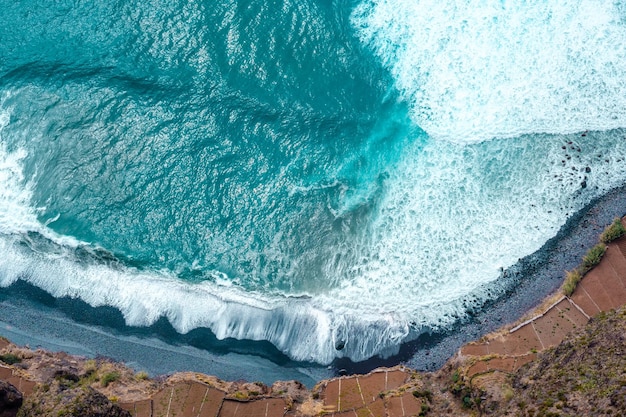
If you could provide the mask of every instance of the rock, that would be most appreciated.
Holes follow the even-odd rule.
[[[48,385],[40,385],[34,393],[27,398],[23,405],[20,413],[20,417],[57,417],[62,415],[66,417],[132,417],[129,412],[112,403],[107,397],[88,386],[82,386],[75,384],[69,384],[67,380],[61,381],[57,380]]]
[[[57,378],[61,378],[70,380],[77,382],[79,378],[80,370],[76,361],[72,359],[67,355],[62,355],[60,354],[56,356],[46,357],[32,365],[31,372],[37,372],[42,380],[49,380]]]
[[[55,379],[63,379],[72,382],[78,382],[80,379],[80,377],[74,373],[65,369],[57,369],[59,370],[55,370],[53,375]]]
[[[271,388],[272,395],[278,397],[286,397],[291,398],[293,402],[300,403],[304,402],[309,396],[309,392],[307,388],[301,383],[297,381],[294,380],[290,381],[278,381],[273,384]]]
[[[17,388],[11,384],[5,381],[0,380],[0,417],[15,417],[19,409],[22,405],[23,401],[23,397],[21,392],[17,390]]]

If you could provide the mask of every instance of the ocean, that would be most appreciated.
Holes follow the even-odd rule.
[[[213,342],[192,345],[217,356],[247,345],[244,357],[272,357],[286,367],[302,365],[322,369],[342,358],[354,362],[395,356],[405,344],[425,334],[447,331],[517,285],[505,272],[557,235],[563,225],[591,202],[626,182],[626,6],[619,1],[567,0],[548,2],[389,0],[109,1],[1,1],[0,39],[0,284],[5,307],[25,284],[57,303],[107,313],[87,319],[90,326],[122,326],[127,337],[146,337],[142,329],[163,324],[178,350],[191,349],[188,335],[203,331]],[[80,316],[66,320],[82,327]]]

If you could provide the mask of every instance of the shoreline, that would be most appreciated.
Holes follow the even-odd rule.
[[[320,381],[309,389],[297,381],[276,381],[270,386],[261,382],[229,381],[195,372],[184,372],[153,378],[122,363],[103,358],[91,359],[43,350],[18,347],[0,336],[0,408],[7,417],[33,417],[66,415],[112,417],[154,417],[162,415],[233,417],[310,417],[316,415],[427,416],[432,411],[436,415],[518,415],[530,406],[529,416],[553,408],[558,416],[561,410],[586,415],[602,406],[606,416],[626,407],[620,388],[625,393],[626,358],[622,355],[626,318],[626,240],[622,230],[604,246],[604,256],[598,257],[573,291],[560,287],[531,312],[532,318],[523,317],[463,346],[437,372],[420,372],[402,365],[374,370],[366,374],[337,377]],[[607,392],[613,393],[609,402],[604,400]],[[622,225],[626,227],[626,217],[622,217]],[[583,368],[594,373],[580,373]],[[604,382],[600,387],[597,383],[601,378]]]
[[[569,219],[556,236],[548,241],[540,250],[520,260],[517,264],[502,273],[510,289],[501,297],[476,308],[476,312],[470,318],[463,320],[446,332],[422,335],[416,340],[402,345],[399,354],[386,359],[374,358],[358,363],[343,359],[337,360],[329,367],[312,364],[293,362],[266,342],[219,341],[201,329],[180,336],[164,319],[147,328],[133,328],[126,326],[118,310],[107,307],[92,308],[80,300],[56,299],[43,291],[21,281],[7,288],[0,289],[0,311],[4,319],[0,323],[0,335],[6,335],[16,343],[93,357],[101,355],[123,362],[137,370],[159,375],[191,370],[215,375],[226,380],[256,380],[271,384],[275,381],[296,379],[308,386],[340,374],[364,374],[382,366],[405,365],[413,369],[432,371],[441,367],[464,344],[496,330],[530,312],[561,285],[565,271],[574,268],[605,226],[615,217],[624,215],[626,204],[626,186],[622,186],[593,201]]]
[[[614,218],[626,216],[626,185],[613,189],[603,196],[593,200],[568,220],[554,237],[549,240],[536,252],[520,259],[517,263],[503,272],[504,277],[508,280],[508,290],[500,297],[478,307],[477,311],[465,320],[461,320],[451,329],[446,332],[422,335],[415,340],[402,345],[399,354],[387,359],[374,358],[357,364],[343,358],[334,362],[335,369],[345,369],[346,374],[363,374],[381,366],[391,367],[400,364],[422,371],[434,371],[440,368],[465,344],[516,322],[522,317],[531,313],[560,287],[565,277],[565,272],[574,268],[579,264],[586,251],[597,243],[598,237],[606,225],[610,224]]]

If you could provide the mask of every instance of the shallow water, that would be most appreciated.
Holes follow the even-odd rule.
[[[60,299],[77,299],[95,307],[110,306],[131,326],[148,326],[164,318],[180,335],[204,329],[218,342],[202,345],[209,352],[241,346],[235,340],[268,342],[292,360],[326,364],[343,357],[356,361],[396,354],[401,344],[416,339],[422,332],[451,330],[462,319],[517,285],[501,272],[543,246],[569,218],[594,199],[626,183],[625,27],[623,5],[589,1],[511,5],[491,1],[473,7],[468,3],[389,0],[369,2],[288,1],[56,3],[23,2],[2,4],[6,22],[0,26],[0,252],[0,285],[7,287],[21,279]],[[264,356],[268,349],[250,342],[245,354]]]

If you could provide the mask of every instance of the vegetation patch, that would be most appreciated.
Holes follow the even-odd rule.
[[[129,417],[132,415],[118,406],[111,402],[107,397],[90,387],[70,387],[58,380],[54,380],[47,388],[47,390],[36,389],[33,393],[26,398],[18,414],[21,417],[63,417],[86,416]]]
[[[607,248],[604,243],[599,243],[589,250],[585,256],[583,257],[583,261],[582,265],[586,272],[598,264],[601,260]]]
[[[626,233],[626,229],[622,223],[620,218],[615,218],[612,224],[607,227],[603,232],[600,237],[600,242],[607,244],[613,241],[622,236]]]
[[[475,391],[466,381],[461,371],[457,369],[451,376],[451,382],[448,387],[449,391],[461,401],[462,408],[467,409],[477,409],[480,405],[480,393]]]
[[[101,379],[100,381],[102,386],[106,387],[111,383],[116,381],[119,380],[120,376],[119,372],[115,371],[111,372],[109,372],[104,374]]]
[[[626,357],[623,353],[626,327],[626,310],[623,306],[618,311],[599,314],[590,321],[588,325],[571,334],[559,345],[543,352],[538,359],[521,368],[512,378],[512,386],[514,393],[503,396],[504,403],[498,404],[501,410],[513,409],[510,415],[559,416],[623,415],[626,405]]]
[[[241,391],[236,391],[233,395],[232,397],[235,399],[240,400],[247,400],[248,398],[248,393]]]
[[[135,376],[136,379],[140,381],[148,380],[149,379],[149,375],[145,372],[143,371],[139,371]]]
[[[571,296],[578,284],[582,279],[583,275],[581,273],[579,269],[575,269],[575,270],[567,272],[564,284],[562,290],[565,296]]]
[[[14,354],[10,353],[0,355],[0,361],[1,361],[9,365],[14,365],[12,364],[20,363],[22,359],[18,356]]]
[[[573,293],[579,283],[587,272],[600,263],[607,249],[606,243],[599,243],[590,249],[585,255],[580,266],[573,270],[566,272],[565,280],[562,287],[562,291],[564,295],[569,296]]]
[[[433,394],[430,390],[424,389],[426,390],[416,390],[412,392],[412,395],[417,398],[423,398],[427,400],[428,402],[432,402],[433,398]]]

